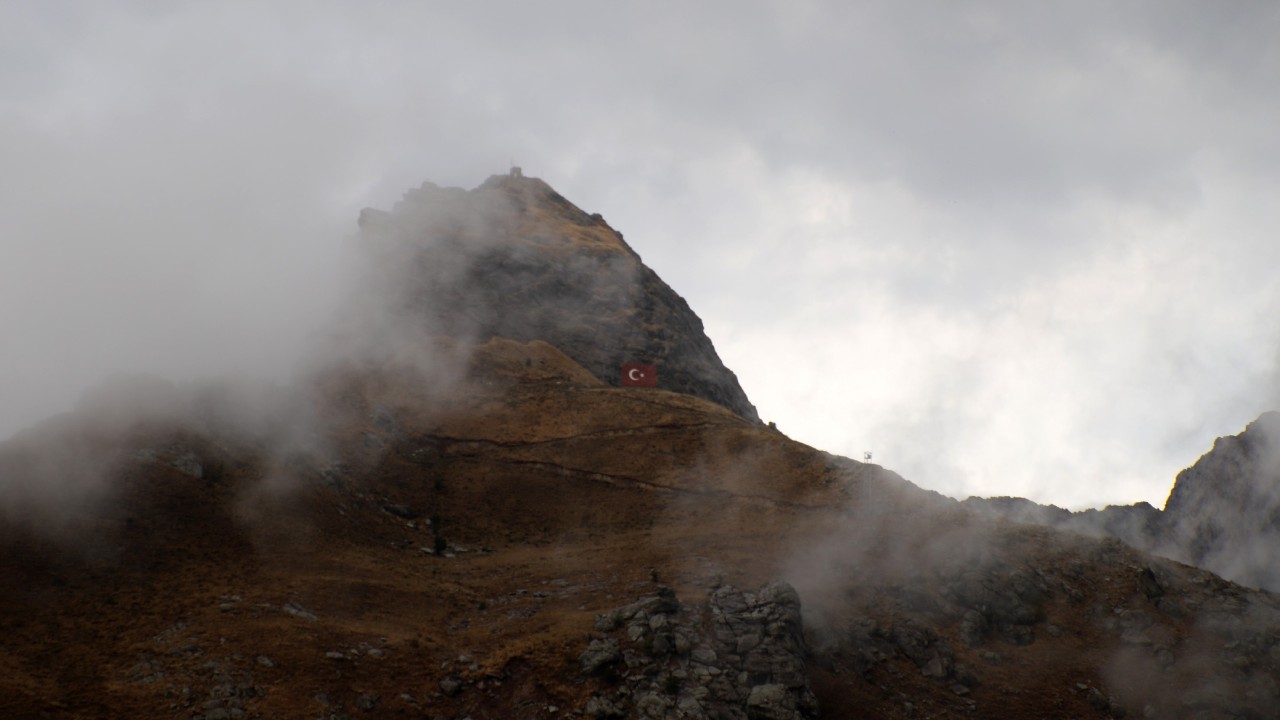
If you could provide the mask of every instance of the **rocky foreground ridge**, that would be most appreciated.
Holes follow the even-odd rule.
[[[1055,527],[1100,537],[1113,536],[1134,547],[1210,570],[1225,578],[1253,587],[1280,591],[1280,473],[1280,413],[1266,412],[1238,435],[1218,438],[1211,451],[1178,475],[1162,511],[1146,503],[1075,512],[1018,498],[970,498],[963,503],[977,511],[1018,521]]]
[[[396,210],[417,220],[365,215],[372,267],[395,270],[360,289],[333,336],[335,351],[289,388],[175,387],[159,380],[98,391],[79,408],[0,445],[0,718],[170,717],[206,720],[241,718],[663,718],[777,720],[824,718],[1275,718],[1280,707],[1280,598],[1119,542],[993,517],[912,485],[889,470],[821,452],[771,430],[707,392],[621,387],[562,348],[588,336],[556,327],[550,310],[510,322],[489,310],[511,293],[554,300],[543,271],[594,296],[613,286],[563,273],[568,265],[602,273],[627,252],[606,226],[568,221],[585,216],[535,180],[517,178],[512,203],[505,177],[484,192],[430,189],[442,209]],[[648,313],[616,301],[570,307],[570,326],[623,327]],[[479,251],[497,264],[503,293],[449,280],[476,267],[474,240],[522,248]],[[472,225],[425,249],[404,227]],[[654,352],[696,345],[668,334]],[[606,369],[617,359],[596,349],[591,361]],[[444,198],[486,208],[459,214]],[[469,320],[440,316],[438,298]],[[547,338],[506,337],[533,327]],[[541,233],[496,235],[474,227]]]

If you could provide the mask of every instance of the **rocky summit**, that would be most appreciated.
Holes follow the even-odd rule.
[[[540,340],[553,345],[608,385],[619,385],[624,363],[658,366],[658,387],[711,400],[754,422],[759,416],[733,373],[723,365],[700,321],[685,301],[642,262],[638,254],[599,215],[583,212],[539,179],[513,174],[492,177],[471,192],[427,183],[407,193],[390,212],[367,209],[360,215],[361,241],[380,261],[376,270],[390,293],[377,312],[391,308],[435,333],[481,341],[497,336],[520,341]]]
[[[1263,478],[1271,477],[1270,415],[1183,474],[1166,510],[1186,547],[1204,551],[1179,558],[1058,526],[1072,514],[1016,500],[963,504],[917,487],[886,468],[824,453],[762,425],[690,310],[602,220],[580,211],[538,179],[502,175],[471,191],[425,185],[389,212],[365,211],[358,246],[364,265],[344,311],[294,382],[284,387],[225,382],[185,387],[150,378],[116,382],[87,395],[76,411],[33,427],[0,446],[0,718],[444,718],[659,718],[781,720],[828,718],[1275,718],[1280,711],[1280,598],[1212,573],[1233,543],[1267,532]],[[1169,533],[1155,508],[1105,515],[1116,534]],[[659,387],[622,386],[617,369],[625,361],[658,365]]]

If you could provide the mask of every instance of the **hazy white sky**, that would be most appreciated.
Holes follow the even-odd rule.
[[[1161,506],[1177,471],[1277,402],[1280,241],[1280,5],[1256,2],[661,2],[621,8],[598,2],[0,2],[0,437],[72,405],[83,389],[114,373],[155,373],[179,380],[234,373],[283,375],[333,305],[343,246],[361,206],[388,206],[422,180],[472,187],[514,160],[589,212],[600,212],[691,305],[762,415],[798,440],[859,459],[863,451],[917,483],[954,496],[1012,494],[1073,507],[1144,499]]]

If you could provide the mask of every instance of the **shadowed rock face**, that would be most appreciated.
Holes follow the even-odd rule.
[[[794,588],[784,582],[773,582],[753,593],[722,585],[711,592],[705,607],[691,606],[679,602],[670,588],[659,588],[657,593],[597,617],[594,629],[605,636],[593,638],[579,659],[584,673],[605,678],[604,690],[587,703],[586,716],[595,718],[626,717],[659,720],[671,717],[734,720],[810,720],[820,717],[817,700],[811,689],[805,663],[808,652],[803,634],[800,599]]]
[[[660,388],[708,399],[756,423],[760,418],[732,372],[723,365],[698,318],[683,299],[658,277],[600,216],[586,214],[539,179],[496,175],[471,192],[427,184],[410,192],[389,212],[365,209],[360,218],[362,237],[387,296],[379,300],[431,333],[482,341],[495,336],[522,341],[541,340],[553,345],[609,385],[619,385],[621,364],[632,363],[657,364]]]
[[[1217,439],[1212,450],[1179,474],[1165,506],[1166,537],[1163,550],[1171,557],[1201,566],[1225,577],[1252,586],[1280,590],[1280,555],[1275,551],[1280,545],[1280,413],[1268,412],[1246,427],[1242,434]]]

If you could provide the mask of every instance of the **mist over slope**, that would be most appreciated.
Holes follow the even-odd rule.
[[[1246,427],[1239,435],[1218,438],[1210,451],[1178,475],[1162,511],[1146,503],[1075,512],[1018,498],[969,498],[964,504],[979,511],[1017,521],[1057,527],[1100,537],[1114,536],[1137,548],[1211,570],[1225,578],[1254,587],[1280,591],[1280,557],[1275,553],[1280,544],[1280,414],[1268,411]]]
[[[504,176],[469,191],[424,185],[391,211],[362,213],[359,280],[294,383],[285,386],[179,385],[143,378],[109,384],[72,412],[0,445],[0,588],[0,716],[67,718],[174,716],[207,720],[248,717],[667,718],[754,720],[948,717],[1273,717],[1280,707],[1280,599],[1118,542],[990,518],[879,467],[815,450],[763,425],[682,300],[643,266],[617,233],[534,178]],[[619,363],[658,363],[658,388],[619,386]]]

